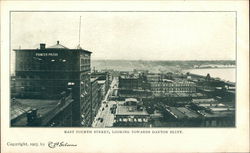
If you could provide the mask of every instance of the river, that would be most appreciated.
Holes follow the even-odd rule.
[[[209,73],[211,77],[216,78],[218,77],[219,78],[226,81],[235,82],[236,78],[236,68],[210,68],[206,69],[192,69],[184,70],[184,72],[189,72],[195,74],[206,76]]]

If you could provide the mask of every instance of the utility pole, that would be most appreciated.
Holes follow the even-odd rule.
[[[78,44],[77,49],[81,49],[80,43],[81,39],[81,17],[80,15],[79,28],[79,40]]]

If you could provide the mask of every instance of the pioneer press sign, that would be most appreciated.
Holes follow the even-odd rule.
[[[41,56],[58,56],[58,53],[36,53],[35,55],[40,57]]]

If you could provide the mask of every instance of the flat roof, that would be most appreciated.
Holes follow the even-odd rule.
[[[40,115],[42,116],[51,111],[56,107],[59,101],[60,100],[52,100],[34,99],[16,99],[14,105],[12,101],[11,106],[11,119],[19,118],[12,124],[15,126],[26,126],[27,122],[27,118],[25,114],[29,111],[28,110],[35,108],[37,109],[37,115],[40,116]],[[16,104],[16,102],[19,106],[18,108]]]
[[[235,113],[232,111],[218,111],[210,113],[205,111],[206,110],[200,110],[200,112],[203,116],[208,118],[212,118],[217,117],[215,118],[220,117],[232,117]]]
[[[127,98],[125,99],[126,103],[128,101],[133,101],[138,102],[136,98]]]
[[[58,99],[54,100],[40,99],[16,99],[14,105],[11,104],[11,119],[18,118],[16,117],[21,116],[14,124],[14,126],[25,126],[27,123],[27,119],[26,114],[24,117],[23,115],[29,110],[35,108],[37,109],[37,113],[38,117],[44,117],[41,124],[42,124],[41,126],[45,124],[59,112],[69,105],[73,100],[67,101],[66,102],[63,106],[58,107],[60,100]],[[20,112],[20,107],[16,107],[16,103],[21,106],[21,110]]]
[[[191,96],[194,97],[200,97],[205,96],[201,93],[192,93]]]
[[[188,109],[184,107],[170,107],[166,108],[167,111],[177,118],[181,119],[186,118],[196,118],[200,116],[200,115],[195,112]]]
[[[213,106],[208,108],[210,109],[214,112],[221,111],[234,111],[235,109],[236,108],[222,107],[217,107]]]
[[[182,113],[175,107],[170,107],[165,109],[174,116],[176,117],[174,118],[180,118],[181,119],[187,117]]]
[[[96,77],[94,78],[90,78],[91,82],[93,82],[97,80],[99,78]]]
[[[119,76],[123,79],[138,79],[140,77],[138,76],[127,76],[121,75],[123,76]]]
[[[97,82],[100,84],[104,84],[106,80],[98,80]]]
[[[205,107],[209,107],[218,105],[219,104],[211,103],[213,104],[207,103],[201,103],[196,105],[199,105],[197,106]]]
[[[12,120],[22,115],[23,114],[24,114],[30,110],[32,108],[26,105],[21,104],[21,103],[17,101],[15,102],[11,102],[11,120]]]
[[[190,110],[184,107],[181,107],[177,108],[177,109],[188,117],[191,118],[196,118],[200,116],[197,114],[197,113]]]
[[[207,98],[209,99],[193,99],[192,102],[195,103],[205,103],[218,102],[216,100],[212,98]]]
[[[192,95],[192,93],[186,93],[176,92],[172,92],[170,93],[163,93],[167,96],[172,97],[191,97]]]
[[[20,102],[22,104],[33,108],[37,108],[38,110],[38,112],[37,113],[41,115],[44,115],[45,114],[51,110],[55,107],[56,107],[59,101],[60,100],[53,100],[37,99],[16,99],[16,101]]]
[[[144,110],[140,111],[136,110],[136,106],[125,106],[119,105],[117,106],[116,115],[141,115],[145,116],[146,115],[150,115]]]

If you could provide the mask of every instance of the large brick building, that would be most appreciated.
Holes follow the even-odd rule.
[[[58,40],[56,45],[46,48],[46,44],[40,44],[40,49],[19,49],[13,50],[16,52],[15,81],[15,97],[20,98],[48,99],[57,99],[59,94],[63,91],[70,89],[72,90],[72,96],[73,100],[72,109],[72,126],[91,126],[91,119],[90,78],[90,60],[91,52],[86,50],[80,49],[70,49],[62,45],[61,45]]]
[[[172,93],[195,93],[196,91],[196,87],[195,83],[187,81],[179,81],[175,82],[171,81],[162,81],[158,82],[151,82],[150,84],[151,90],[153,94],[153,95],[158,96],[164,96],[165,94]]]

